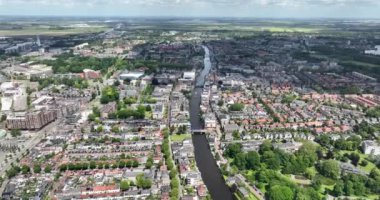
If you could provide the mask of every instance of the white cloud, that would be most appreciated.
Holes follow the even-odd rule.
[[[287,17],[299,16],[302,17],[312,16],[323,17],[329,16],[336,17],[380,17],[380,0],[0,0],[0,15],[3,13],[10,15],[22,15],[26,13],[34,15],[42,14],[61,15],[90,15],[125,16],[138,16],[142,15],[147,16],[167,16],[171,15],[178,16],[249,16],[270,17],[274,16]]]
[[[68,6],[79,5],[86,6],[106,5],[104,4],[113,5],[121,5],[125,4],[130,5],[163,5],[172,6],[173,4],[182,5],[192,5],[203,4],[219,6],[233,6],[256,5],[267,6],[271,5],[282,6],[306,6],[317,5],[334,6],[357,5],[380,5],[379,0],[0,0],[0,5],[20,4],[49,5],[61,5]]]

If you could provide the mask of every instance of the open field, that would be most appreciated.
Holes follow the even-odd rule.
[[[190,139],[191,138],[191,134],[182,134],[180,135],[174,134],[171,136],[171,140],[174,142],[181,142],[187,139]]]
[[[26,28],[10,30],[0,30],[0,36],[17,36],[38,35],[47,35],[54,36],[69,35],[74,34],[91,33],[95,33],[104,31],[107,29],[104,27],[78,27],[72,28],[56,29],[41,27],[26,27]]]

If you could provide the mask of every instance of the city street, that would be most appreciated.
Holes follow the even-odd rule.
[[[54,132],[54,131],[56,127],[59,122],[58,121],[54,121],[40,130],[36,132],[27,133],[31,135],[31,138],[27,138],[24,143],[23,143],[19,145],[20,149],[20,151],[18,151],[14,154],[12,154],[12,158],[8,158],[7,164],[5,161],[5,156],[1,156],[0,164],[1,162],[0,174],[4,176],[4,181],[1,187],[0,188],[0,194],[2,193],[5,188],[7,181],[8,181],[5,175],[5,171],[9,169],[11,167],[11,163],[15,163],[17,159],[21,159],[23,155],[27,152],[28,148],[29,150],[31,149],[39,143],[45,136],[47,134]]]

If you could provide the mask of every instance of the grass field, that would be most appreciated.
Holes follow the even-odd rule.
[[[181,142],[187,139],[190,139],[191,138],[191,134],[180,134],[182,135],[173,134],[171,137],[172,142]]]
[[[369,156],[364,154],[359,151],[341,151],[341,155],[345,154],[346,153],[348,154],[355,153],[359,154],[360,158],[360,159],[359,163],[363,161],[364,160],[365,160],[369,163],[365,166],[364,167],[359,164],[357,167],[365,172],[370,173],[372,169],[376,167],[377,166],[373,163],[365,159]]]
[[[322,30],[317,28],[299,27],[294,27],[288,26],[290,27],[282,26],[267,26],[247,25],[213,25],[209,26],[206,26],[199,29],[208,30],[225,30],[244,31],[259,31],[278,32],[285,32],[294,33],[298,32],[307,33],[317,33],[321,31]]]
[[[360,66],[373,68],[380,67],[380,63],[379,65],[369,63],[357,61],[351,60],[349,61],[343,61],[340,63],[345,64],[351,64]]]
[[[77,28],[57,29],[51,29],[44,27],[27,27],[22,29],[8,30],[0,30],[0,36],[19,36],[38,35],[49,35],[53,36],[68,35],[74,34],[91,33],[101,32],[106,30],[106,28],[104,27],[100,27],[96,26],[98,27],[83,27]]]

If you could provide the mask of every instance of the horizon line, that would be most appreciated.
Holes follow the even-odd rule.
[[[117,15],[62,15],[26,15],[20,14],[14,15],[4,14],[0,14],[0,17],[12,17],[16,18],[18,17],[22,18],[25,17],[56,18],[66,18],[64,17],[73,18],[143,18],[147,19],[158,18],[167,18],[190,19],[197,19],[195,18],[202,19],[274,19],[279,20],[277,19],[298,20],[308,20],[312,19],[316,20],[321,19],[342,20],[346,19],[351,20],[380,20],[380,17],[324,17],[270,17],[248,16],[188,16],[166,15],[140,15],[142,16],[134,15],[129,16]]]

